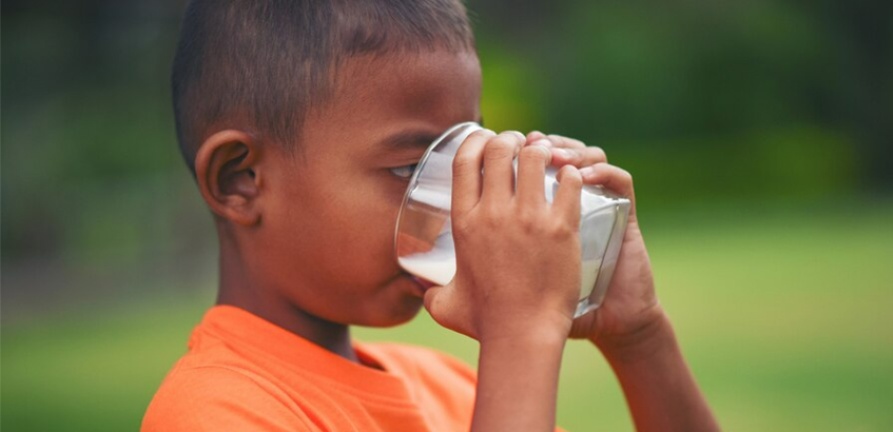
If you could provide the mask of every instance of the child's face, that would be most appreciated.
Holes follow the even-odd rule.
[[[311,113],[302,128],[302,137],[293,158],[282,150],[274,149],[266,179],[269,196],[262,216],[257,258],[265,285],[275,290],[281,299],[310,314],[331,322],[379,326],[395,325],[412,318],[422,305],[422,288],[396,264],[393,239],[396,220],[411,170],[429,144],[448,127],[459,122],[480,119],[479,106],[481,79],[479,63],[474,53],[429,52],[348,60],[340,70],[338,85],[329,103]]]

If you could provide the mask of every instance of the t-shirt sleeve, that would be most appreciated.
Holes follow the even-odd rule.
[[[167,377],[150,404],[143,419],[141,432],[163,431],[167,432],[192,431],[196,432],[236,430],[241,431],[314,431],[312,424],[283,392],[268,382],[248,372],[224,367],[203,367],[176,371]]]

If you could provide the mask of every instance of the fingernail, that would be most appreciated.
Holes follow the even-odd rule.
[[[524,136],[521,132],[517,131],[509,131],[507,132],[515,135],[520,139],[524,141],[526,141],[526,136]]]
[[[532,145],[540,146],[548,148],[552,147],[552,143],[549,140],[545,139],[540,139],[533,142]]]
[[[564,157],[565,158],[570,158],[574,155],[571,152],[565,149],[557,148],[555,148],[556,153],[560,156]]]
[[[588,166],[581,169],[580,168],[580,173],[581,175],[584,179],[592,176],[595,172],[594,168],[590,166]]]

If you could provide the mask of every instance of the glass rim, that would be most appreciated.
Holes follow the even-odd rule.
[[[431,153],[449,136],[457,131],[467,127],[475,126],[483,130],[481,125],[474,121],[466,121],[451,126],[435,139],[429,146],[419,160],[413,173],[408,182],[406,190],[397,215],[396,223],[394,227],[394,256],[399,260],[400,256],[398,247],[400,227],[401,227],[405,209],[418,183],[418,178],[429,158]]]

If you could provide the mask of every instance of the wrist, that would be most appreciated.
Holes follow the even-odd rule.
[[[599,341],[599,346],[609,363],[622,388],[637,430],[644,431],[718,431],[719,427],[683,356],[669,320],[665,314],[661,314],[661,319],[650,321],[648,326],[622,340],[614,340],[609,343]]]
[[[558,382],[562,356],[567,334],[562,335],[549,326],[522,326],[506,333],[488,333],[479,339],[480,347],[478,366],[478,377],[472,426],[472,431],[513,430],[554,430]]]
[[[486,345],[496,345],[513,344],[519,346],[564,347],[570,329],[573,322],[571,318],[558,315],[551,316],[545,315],[538,316],[519,316],[518,319],[493,321],[479,327],[480,331],[478,339],[482,347]]]
[[[668,316],[659,305],[655,307],[654,317],[635,330],[621,337],[591,339],[610,363],[631,363],[649,359],[676,348],[676,340],[674,331]]]

